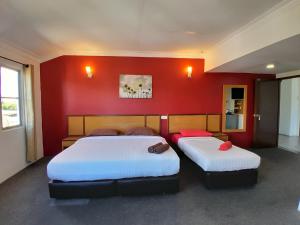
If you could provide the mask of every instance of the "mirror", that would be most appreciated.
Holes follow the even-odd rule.
[[[246,131],[247,105],[247,85],[224,85],[223,88],[223,108],[222,127],[223,132],[244,132]]]

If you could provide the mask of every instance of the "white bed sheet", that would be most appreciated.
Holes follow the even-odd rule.
[[[115,179],[139,177],[153,177],[173,175],[179,173],[179,159],[176,153],[171,147],[165,152],[161,154],[154,154],[148,153],[148,147],[159,142],[166,143],[165,139],[159,136],[98,136],[96,137],[88,137],[82,138],[77,141],[71,146],[56,156],[48,163],[47,172],[49,179],[65,181],[87,181],[109,179]]]
[[[234,171],[246,169],[255,169],[259,167],[261,161],[259,156],[247,150],[234,146],[230,150],[226,151],[219,151],[218,149],[220,145],[224,142],[214,137],[184,137],[179,139],[178,144],[179,147],[187,156],[204,170],[207,171]]]

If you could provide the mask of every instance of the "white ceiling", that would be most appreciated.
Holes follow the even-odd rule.
[[[51,0],[47,1],[35,0],[0,0],[0,39],[4,40],[28,51],[39,57],[43,60],[65,54],[122,54],[138,52],[146,55],[156,53],[162,56],[198,57],[212,46],[265,12],[275,5],[281,2],[281,0]]]
[[[296,35],[295,37],[289,38],[266,47],[239,58],[214,69],[209,72],[237,72],[254,73],[277,74],[300,69],[300,49],[299,51],[300,43],[300,35]],[[276,68],[272,69],[266,69],[266,64],[274,64]]]

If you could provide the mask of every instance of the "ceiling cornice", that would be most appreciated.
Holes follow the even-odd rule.
[[[40,63],[42,58],[31,51],[27,49],[25,49],[10,42],[10,41],[2,39],[0,39],[0,51],[6,53],[6,56],[11,57],[13,56],[16,60],[16,58],[21,61],[25,60],[28,62],[24,62],[25,64],[28,63]]]
[[[291,71],[283,73],[276,74],[276,78],[284,78],[288,77],[299,76],[300,74],[300,70],[293,70],[295,71]]]
[[[87,56],[109,56],[132,57],[147,57],[170,58],[196,58],[200,59],[205,58],[205,54],[201,51],[197,52],[179,52],[181,51],[175,52],[171,52],[149,51],[59,51],[54,54],[46,56],[40,56],[27,49],[23,48],[3,39],[0,39],[0,51],[6,52],[11,50],[16,51],[19,55],[19,59],[25,59],[39,63],[47,61],[64,55]]]
[[[284,0],[279,3],[275,5],[265,12],[252,20],[246,24],[230,34],[228,36],[217,42],[208,49],[208,51],[219,46],[220,46],[227,41],[228,41],[234,37],[239,35],[259,21],[265,18],[266,17],[284,6],[291,4],[299,3],[299,0]]]
[[[300,0],[285,0],[270,9],[265,13],[232,34],[229,38],[225,39],[206,52],[206,56],[207,61],[205,65],[205,71],[218,71],[221,67],[221,66],[257,51],[294,36],[298,35],[300,31],[298,24],[299,18]]]
[[[147,57],[168,58],[190,58],[203,59],[205,58],[205,54],[201,51],[197,52],[170,52],[150,51],[62,51],[58,54],[56,54],[42,59],[42,62],[46,61],[59,57],[63,55],[86,56],[110,56],[129,57]]]

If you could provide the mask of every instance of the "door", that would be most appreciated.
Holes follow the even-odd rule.
[[[278,146],[278,138],[279,116],[279,89],[280,85],[279,80],[257,80],[255,84],[255,103],[254,116],[254,137],[253,146],[257,148],[276,147]]]

